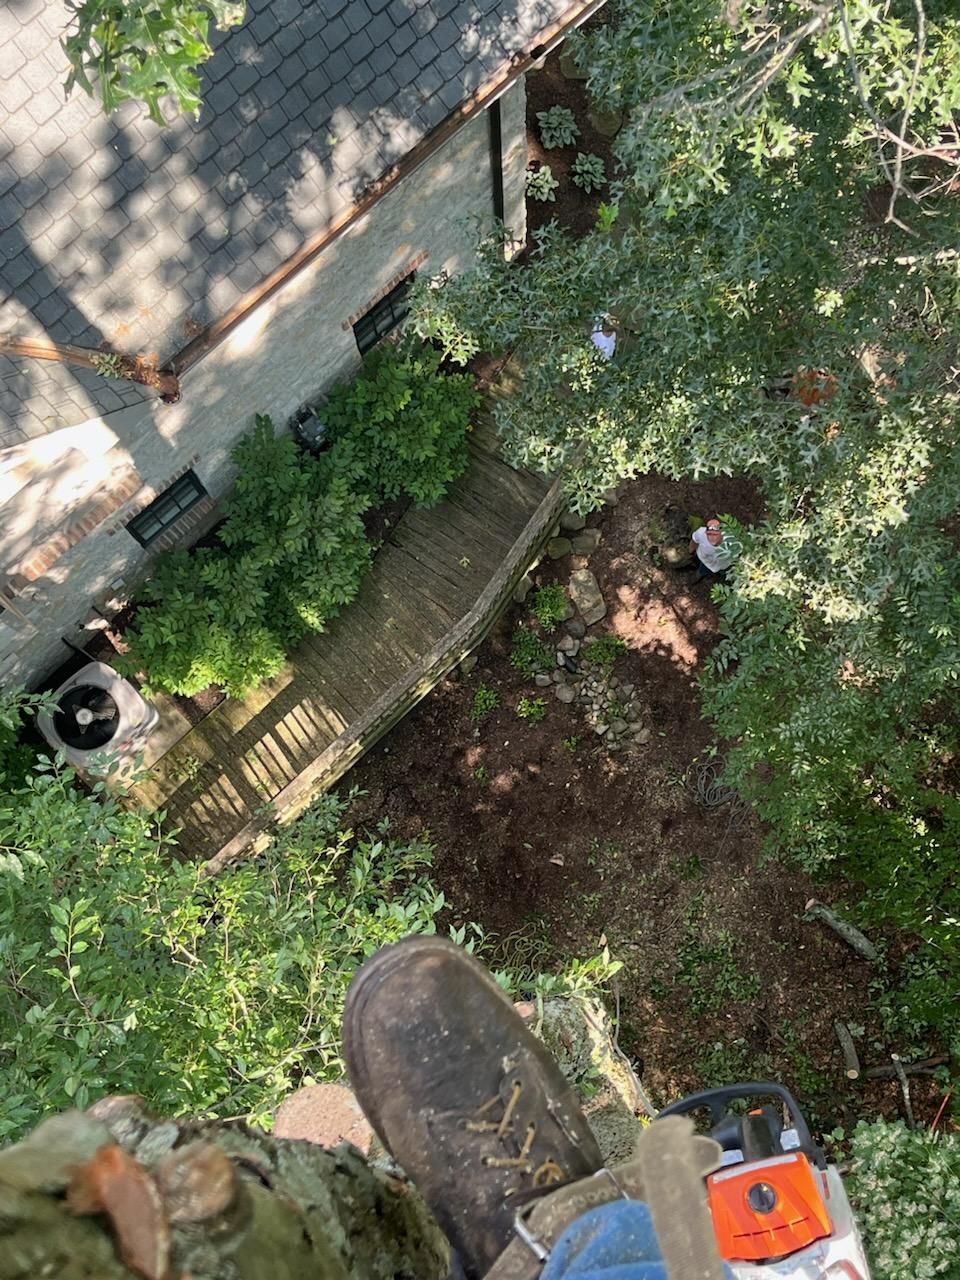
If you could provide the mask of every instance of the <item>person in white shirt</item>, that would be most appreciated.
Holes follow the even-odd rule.
[[[612,359],[615,352],[617,339],[616,330],[611,318],[605,314],[595,320],[591,336],[593,342],[606,360]]]
[[[689,548],[691,555],[695,555],[698,580],[706,578],[713,582],[723,582],[735,554],[726,543],[722,525],[718,516],[710,516],[704,525],[693,532]]]

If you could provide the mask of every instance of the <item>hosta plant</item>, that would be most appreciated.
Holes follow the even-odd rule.
[[[528,169],[526,176],[526,193],[530,198],[543,202],[555,202],[555,192],[559,186],[559,182],[554,178],[550,165],[541,165],[536,169]]]
[[[537,119],[544,148],[553,149],[572,144],[580,136],[580,130],[575,121],[573,113],[569,108],[557,104],[537,114]]]
[[[599,189],[606,184],[606,174],[603,159],[597,154],[579,152],[571,168],[571,174],[575,185],[588,194]]]

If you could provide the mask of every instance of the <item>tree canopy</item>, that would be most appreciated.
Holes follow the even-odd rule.
[[[247,10],[245,0],[147,0],[147,4],[129,0],[68,0],[72,24],[62,44],[72,67],[65,88],[68,95],[76,84],[91,96],[98,96],[107,113],[128,100],[144,102],[155,122],[165,123],[164,100],[179,112],[197,114],[202,106],[199,68],[212,54],[210,22],[226,27],[241,23]]]
[[[537,233],[527,261],[505,261],[501,240],[484,243],[475,272],[418,291],[416,324],[461,361],[477,350],[514,348],[525,371],[520,393],[497,412],[511,457],[552,472],[565,467],[578,505],[592,506],[615,480],[656,470],[676,477],[739,473],[755,478],[765,497],[766,519],[737,533],[744,548],[731,587],[717,589],[724,637],[705,676],[706,706],[727,746],[727,775],[770,823],[770,847],[816,868],[835,861],[870,885],[859,910],[891,919],[890,881],[900,882],[895,918],[926,938],[924,1004],[929,1005],[956,930],[957,906],[946,867],[960,827],[956,787],[960,615],[958,395],[955,316],[959,293],[956,111],[960,108],[958,23],[947,5],[760,5],[621,0],[606,26],[580,38],[577,55],[597,104],[624,116],[614,147],[620,174],[594,232],[576,240],[554,224]],[[588,342],[593,315],[612,312],[623,329],[616,359],[605,363]]]

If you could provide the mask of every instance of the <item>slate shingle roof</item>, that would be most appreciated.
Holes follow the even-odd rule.
[[[59,42],[68,20],[63,0],[7,0],[0,11],[0,332],[157,355],[164,362],[197,330],[218,318],[341,213],[454,110],[571,9],[570,0],[249,0],[245,25],[219,36],[219,48],[203,72],[205,105],[198,121],[182,118],[162,129],[131,103],[108,119],[79,89],[64,103],[65,60]],[[125,382],[108,382],[82,369],[0,355],[0,447],[138,401],[144,392]]]

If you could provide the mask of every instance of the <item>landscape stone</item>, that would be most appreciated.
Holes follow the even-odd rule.
[[[586,518],[578,513],[567,511],[561,517],[560,523],[562,531],[571,532],[577,532],[585,528],[586,522]]]
[[[565,630],[572,638],[581,639],[585,636],[586,630],[585,624],[580,619],[572,619],[565,622]],[[571,604],[571,613],[573,608]]]
[[[586,625],[592,625],[605,617],[607,609],[594,574],[585,568],[574,572],[569,579],[568,588],[572,600]]]
[[[596,550],[601,540],[601,533],[599,529],[590,528],[576,535],[572,540],[572,548],[574,553],[580,555],[590,555]]]
[[[637,721],[640,717],[640,713],[638,709],[635,705],[630,705],[625,710],[624,715],[626,720],[633,722]]]
[[[564,611],[559,621],[563,622],[573,618],[575,613],[575,610],[572,604],[568,600],[565,606]]]
[[[568,684],[558,684],[555,689],[557,699],[562,703],[572,703],[575,698],[575,690]]]
[[[622,734],[627,730],[627,722],[619,717],[611,721],[610,727],[611,733]]]
[[[598,736],[602,736],[607,733],[608,729],[608,725],[601,723],[595,724],[595,732]]]
[[[571,656],[576,656],[580,649],[581,645],[579,640],[570,635],[566,635],[559,640],[558,651]]]
[[[618,505],[619,499],[619,490],[615,487],[606,491],[602,496],[602,501],[604,505],[614,507]]]
[[[650,741],[653,732],[648,728],[641,728],[640,731],[635,734],[636,741],[640,744],[644,744]]]
[[[549,687],[553,682],[551,675],[543,673],[539,673],[535,675],[535,684],[539,687]]]
[[[477,665],[478,659],[477,654],[471,653],[461,660],[459,664],[459,669],[462,675],[469,675]]]
[[[546,543],[546,552],[549,558],[555,560],[570,554],[572,550],[572,544],[570,538],[560,537],[553,537]]]
[[[519,581],[513,595],[514,602],[518,604],[523,604],[533,586],[533,582],[528,572]]]
[[[565,681],[565,673],[562,669],[556,668],[552,671],[551,682],[556,683],[560,683]]]

